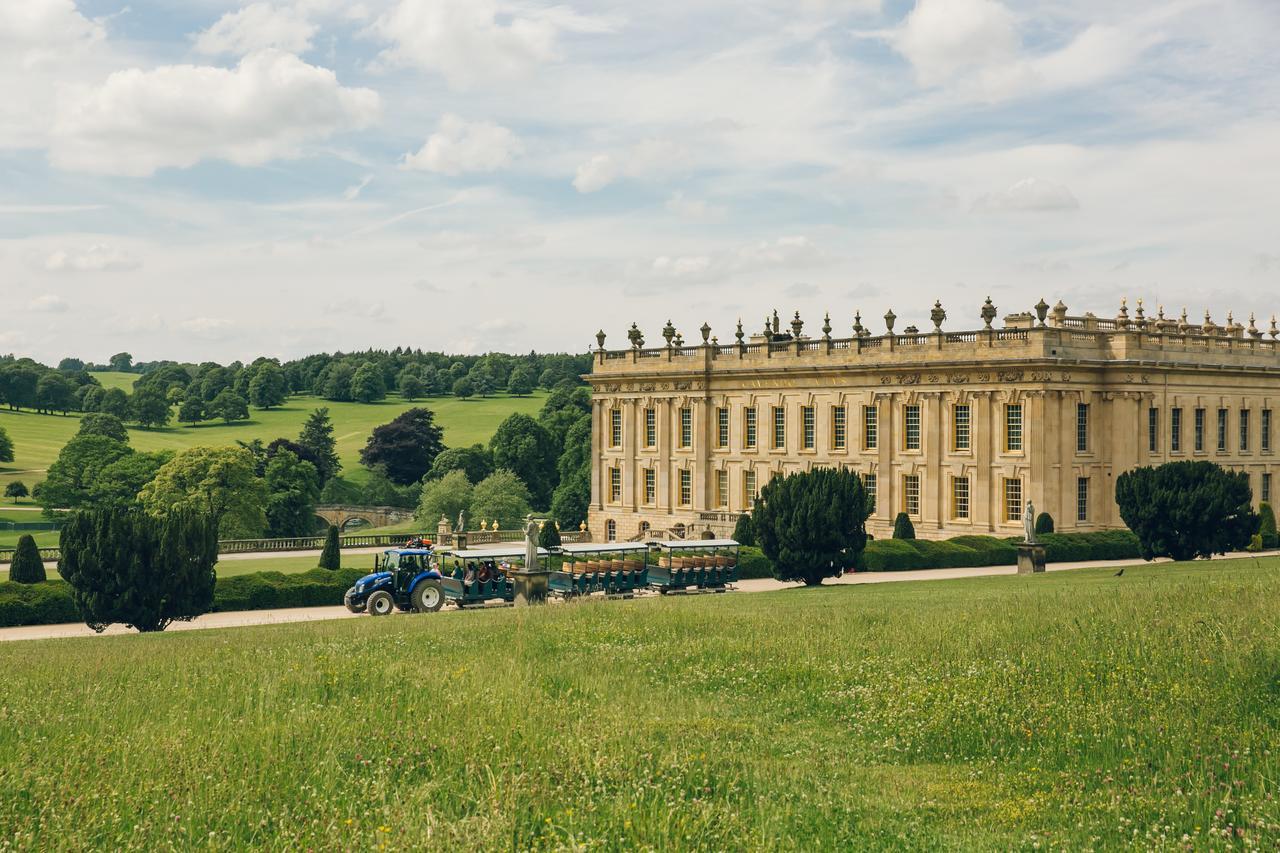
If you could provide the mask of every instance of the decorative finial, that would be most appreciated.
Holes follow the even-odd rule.
[[[992,322],[997,315],[997,310],[989,295],[985,301],[979,316],[983,319],[985,329],[992,330]]]
[[[638,349],[643,347],[644,343],[643,334],[634,321],[628,332],[628,338],[634,348]]]
[[[1190,327],[1187,308],[1184,306],[1181,312],[1181,317],[1177,324],[1178,330],[1183,335],[1187,334]]]
[[[708,323],[704,321],[703,325],[700,327],[700,331],[704,345],[708,344],[711,328]]]
[[[1068,309],[1065,303],[1060,298],[1053,308],[1052,311],[1055,321],[1055,325],[1063,325],[1067,315]]]
[[[681,333],[677,332],[675,336],[675,340],[674,342],[676,347],[683,347],[684,345],[683,337]]]
[[[855,320],[852,328],[855,337],[859,338],[863,337],[865,331],[861,321],[860,310],[855,310]]]
[[[777,311],[775,308],[772,313],[772,326],[773,334],[776,336],[780,334],[780,322]]]
[[[736,340],[739,345],[743,345],[744,336],[744,332],[741,319],[739,317],[737,324],[735,335]]]
[[[1273,314],[1270,322],[1269,336],[1274,340],[1280,335],[1280,327],[1277,326],[1277,320],[1276,315]]]
[[[1046,326],[1045,320],[1049,309],[1049,306],[1042,297],[1034,307],[1038,320],[1038,324],[1041,328]]]
[[[599,350],[603,351],[605,347],[606,334],[601,328],[596,334],[596,338]]]
[[[941,334],[941,327],[947,316],[945,310],[941,305],[940,300],[935,300],[935,304],[930,313],[930,318],[935,327],[935,333]]]
[[[888,334],[893,335],[893,327],[896,320],[896,315],[890,308],[884,316],[884,319],[888,330]]]
[[[1254,313],[1251,311],[1249,318],[1250,321],[1247,330],[1250,337],[1256,340],[1262,338],[1262,332],[1257,327]]]
[[[829,311],[824,316],[824,323],[822,328],[824,340],[831,340],[831,334],[832,328],[830,320]]]
[[[803,326],[803,322],[800,317],[798,310],[794,313],[794,317],[790,324],[792,331],[792,337],[796,339],[800,338]]]
[[[670,348],[676,334],[676,330],[671,320],[669,319],[666,325],[663,327],[662,334],[666,342],[666,346]]]

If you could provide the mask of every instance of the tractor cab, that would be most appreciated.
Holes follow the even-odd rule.
[[[403,610],[431,611],[439,609],[443,601],[439,583],[441,578],[434,549],[428,547],[388,549],[375,560],[374,571],[358,580],[344,597],[344,603],[351,612],[368,612],[374,615],[385,615],[395,608]]]

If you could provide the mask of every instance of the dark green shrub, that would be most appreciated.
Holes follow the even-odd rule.
[[[977,535],[963,535],[947,541],[972,549],[977,553],[982,561],[977,564],[983,566],[1004,565],[1016,565],[1016,548],[1010,541],[991,536]]]
[[[1259,531],[1263,549],[1269,550],[1280,547],[1280,534],[1278,536],[1275,515],[1269,502],[1261,502],[1259,509],[1260,522]]]
[[[549,549],[561,546],[561,538],[557,527],[553,520],[548,519],[541,526],[538,537],[537,543],[540,548]]]
[[[855,567],[866,544],[865,522],[868,508],[860,477],[844,469],[818,468],[773,479],[763,488],[752,512],[752,526],[762,551],[773,564],[776,578],[780,580],[801,580],[807,585],[817,585],[826,577],[835,577]]]
[[[896,517],[894,522],[892,538],[902,540],[910,540],[915,538],[914,526],[906,512],[900,512]]]
[[[339,531],[337,526],[331,524],[328,529],[324,546],[318,562],[318,568],[336,570],[341,567],[341,561]]]
[[[16,583],[31,584],[44,583],[47,579],[46,571],[37,546],[33,537],[29,534],[24,534],[18,540],[16,548],[12,558],[9,575],[9,580]]]
[[[949,540],[936,541],[924,540],[910,540],[909,544],[919,552],[929,568],[939,568],[974,567],[984,565],[981,554],[973,549]]]
[[[741,545],[750,547],[755,545],[755,535],[751,525],[751,520],[749,514],[743,513],[738,517],[731,537]]]
[[[25,625],[58,624],[78,621],[79,617],[69,586],[59,579],[35,585],[10,582],[0,582],[0,627],[13,627]]]
[[[1036,535],[1049,534],[1054,533],[1054,521],[1051,515],[1046,512],[1042,512],[1035,518],[1034,531]]]
[[[365,572],[358,569],[346,569],[332,570],[317,568],[304,573],[288,574],[277,572],[264,572],[220,579],[215,590],[214,611],[234,611],[333,605],[341,603],[343,595]]]
[[[866,571],[898,571],[922,568],[928,568],[922,554],[909,542],[897,539],[869,541],[863,553],[861,564]]]
[[[1229,471],[1209,461],[1179,461],[1152,467],[1136,468],[1121,475],[1116,482],[1116,499],[1122,520],[1139,538],[1142,557],[1148,560],[1158,556],[1169,556],[1178,561],[1210,556],[1245,547],[1259,528],[1260,518],[1251,508],[1252,496],[1247,473]]]
[[[739,549],[738,562],[738,574],[741,579],[771,578],[774,576],[772,564],[758,547],[743,547]]]
[[[158,518],[136,509],[115,509],[74,512],[61,530],[58,572],[72,587],[74,600],[86,624],[98,632],[116,621],[144,632],[164,630],[173,620],[187,621],[212,608],[218,547],[216,520],[211,516],[181,508]]]

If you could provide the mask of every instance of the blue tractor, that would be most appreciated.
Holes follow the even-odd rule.
[[[382,554],[381,559],[374,572],[361,578],[344,596],[344,603],[348,610],[354,613],[366,612],[376,616],[389,615],[395,607],[405,611],[432,612],[440,609],[445,600],[440,573],[431,547],[389,549]]]

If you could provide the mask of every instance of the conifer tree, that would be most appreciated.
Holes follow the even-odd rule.
[[[763,553],[772,561],[775,577],[780,580],[801,580],[807,585],[817,585],[826,577],[837,577],[856,568],[866,544],[865,520],[868,514],[867,500],[859,476],[841,469],[818,468],[811,471],[774,478],[762,490],[751,515],[752,526]]]
[[[337,526],[331,524],[328,529],[324,546],[318,564],[319,568],[334,570],[341,569],[341,560],[339,530]]]
[[[19,538],[10,568],[9,578],[12,582],[28,584],[43,583],[47,578],[46,571],[37,546],[33,537],[29,534],[24,534]]]

